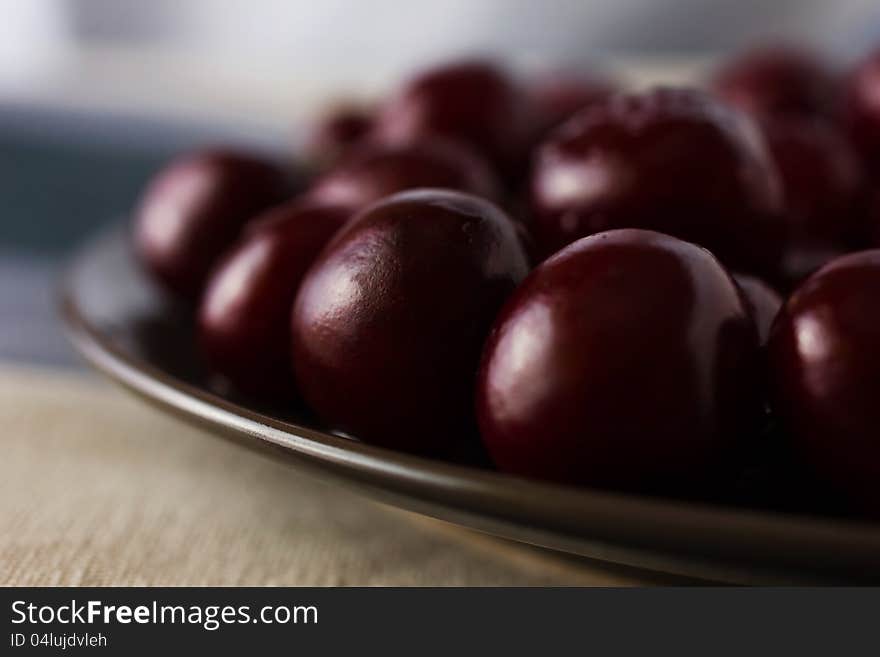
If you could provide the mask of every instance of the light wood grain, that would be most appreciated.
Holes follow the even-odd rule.
[[[622,585],[640,582],[635,575],[518,546],[373,504],[347,491],[307,478],[289,467],[218,440],[167,417],[89,375],[2,366],[0,374],[0,585],[429,585]]]

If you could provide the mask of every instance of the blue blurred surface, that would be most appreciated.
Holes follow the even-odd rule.
[[[80,146],[47,142],[0,133],[0,213],[0,243],[6,250],[59,257],[90,232],[111,218],[124,215],[152,170],[162,161],[160,157],[102,147]]]
[[[54,307],[54,291],[60,264],[69,250],[102,223],[122,215],[157,161],[155,157],[119,150],[59,142],[5,131],[0,133],[0,297],[0,359],[43,364],[69,366],[78,363],[61,333]]]
[[[0,360],[70,366],[79,362],[64,340],[54,306],[56,278],[66,257],[77,245],[109,222],[125,220],[150,174],[177,151],[209,143],[260,142],[222,127],[173,124],[0,105]]]

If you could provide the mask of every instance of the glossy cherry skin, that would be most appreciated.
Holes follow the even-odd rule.
[[[764,121],[762,127],[772,157],[780,177],[788,226],[788,239],[792,241],[804,241],[844,248],[857,244],[863,239],[864,227],[863,215],[859,206],[863,182],[863,173],[859,159],[848,140],[833,124],[821,119],[788,119]]]
[[[743,293],[746,308],[754,321],[759,335],[759,340],[762,345],[766,344],[773,323],[783,303],[782,297],[769,285],[756,277],[743,274],[738,274],[734,276],[736,282]]]
[[[261,211],[284,200],[292,190],[291,182],[282,169],[270,162],[251,155],[225,150],[208,150],[182,156],[163,169],[150,183],[140,203],[134,230],[135,249],[144,265],[165,288],[182,298],[196,301],[201,294],[210,271],[225,251],[234,243],[248,220]]]
[[[372,129],[374,117],[372,111],[366,108],[351,105],[338,107],[330,111],[317,122],[308,140],[306,149],[311,161],[323,167],[334,164],[360,144],[364,142]]]
[[[378,116],[374,136],[378,141],[394,143],[419,141],[427,136],[437,135],[466,143],[486,157],[499,171],[507,173],[519,166],[522,157],[527,127],[527,110],[524,95],[502,70],[490,63],[479,61],[463,61],[427,70],[413,77],[384,105]]]
[[[803,458],[828,482],[850,496],[857,505],[874,514],[880,511],[880,353],[880,249],[848,255],[835,260],[808,279],[788,300],[773,328],[768,346],[771,366],[774,408],[790,434],[790,439]]]
[[[717,73],[712,84],[715,91],[724,101],[748,113],[766,116],[828,116],[835,110],[839,86],[837,78],[820,56],[804,49],[782,45],[755,48],[736,57]]]
[[[880,168],[880,99],[880,50],[877,50],[859,64],[846,79],[844,95],[844,118],[851,140],[873,172]]]
[[[299,389],[310,406],[332,427],[370,443],[421,453],[448,453],[466,439],[474,440],[473,389],[481,348],[497,310],[527,272],[527,262],[512,222],[492,204],[477,197],[446,190],[420,190],[394,195],[361,213],[335,237],[306,275],[292,313],[293,362]]]
[[[331,237],[350,217],[350,212],[344,208],[303,204],[299,201],[292,201],[268,211],[255,220],[255,225],[223,260],[210,279],[199,312],[199,334],[201,350],[212,370],[221,375],[240,391],[253,396],[280,399],[292,394],[294,389],[290,353],[289,319],[294,300],[305,272]]]
[[[416,143],[396,145],[366,145],[345,159],[337,166],[315,181],[308,193],[309,197],[319,203],[346,206],[357,211],[391,194],[415,188],[448,188],[470,193],[493,200],[498,195],[498,184],[488,164],[478,155],[465,147],[450,141],[432,139]]]
[[[577,241],[536,267],[502,309],[486,346],[477,388],[477,406],[481,435],[492,458],[501,470],[557,482],[632,490],[662,490],[702,482],[718,473],[739,443],[752,437],[760,406],[757,333],[734,280],[706,249],[651,231],[626,229],[606,232]]]
[[[698,90],[658,89],[642,94],[617,95],[578,114],[554,133],[535,155],[531,191],[534,218],[533,233],[544,256],[581,237],[614,228],[641,228],[660,231],[707,247],[729,266],[745,271],[763,272],[776,267],[785,229],[777,215],[782,207],[779,185],[761,137],[752,122]]]

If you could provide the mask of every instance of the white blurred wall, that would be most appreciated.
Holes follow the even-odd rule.
[[[0,0],[0,101],[12,81],[86,101],[109,103],[121,100],[141,108],[183,106],[189,97],[198,97],[199,112],[216,107],[232,108],[240,115],[273,109],[270,96],[295,105],[299,96],[313,97],[348,89],[370,91],[425,61],[465,53],[498,55],[521,65],[544,66],[578,63],[641,53],[715,54],[759,40],[778,38],[805,40],[839,55],[850,56],[880,41],[880,0]],[[298,87],[280,95],[278,87],[293,80]]]
[[[60,66],[72,42],[72,21],[67,10],[75,8],[63,0],[0,0],[0,80],[22,82],[34,75],[40,75],[45,69]]]
[[[391,53],[437,53],[459,48],[486,47],[499,53],[522,48],[550,53],[599,50],[701,50],[733,46],[747,39],[780,33],[844,44],[872,13],[880,21],[880,7],[875,0],[322,0],[121,0],[55,0],[70,7],[79,35],[94,38],[155,39],[198,47],[234,46],[261,51],[268,49],[335,57],[341,45],[357,51],[368,45],[367,57],[381,59]]]
[[[278,62],[290,67],[345,71],[352,66],[392,72],[405,64],[457,52],[479,50],[537,60],[575,59],[611,51],[710,51],[728,49],[747,41],[780,35],[816,41],[830,48],[846,50],[869,38],[872,26],[880,37],[880,4],[872,0],[274,0],[0,0],[4,14],[0,34],[7,33],[0,42],[32,43],[32,54],[60,41],[60,30],[74,43],[116,42],[161,45],[171,48],[208,53],[243,67],[249,61]]]

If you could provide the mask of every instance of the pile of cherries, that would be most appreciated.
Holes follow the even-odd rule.
[[[447,458],[479,445],[501,471],[562,483],[705,497],[751,483],[821,509],[824,498],[875,516],[880,511],[880,51],[847,72],[835,71],[821,56],[781,45],[748,51],[719,70],[704,88],[659,88],[636,93],[598,75],[516,80],[490,62],[466,61],[426,70],[374,108],[349,108],[328,115],[313,131],[308,177],[248,153],[211,149],[178,158],[155,178],[140,204],[134,239],[144,265],[169,292],[198,305],[198,349],[213,372],[243,394],[279,405],[303,402],[331,429],[376,445]]]

